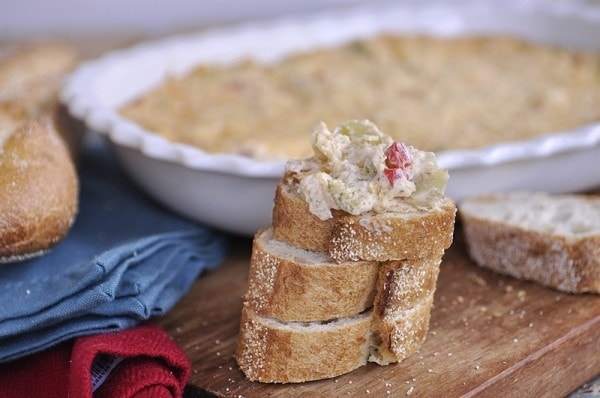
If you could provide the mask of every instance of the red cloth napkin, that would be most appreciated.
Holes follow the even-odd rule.
[[[79,397],[83,398],[92,397],[92,366],[97,367],[99,358],[122,358],[121,362],[110,372],[103,383],[94,391],[93,396],[98,398],[111,397],[152,398],[181,397],[186,384],[190,376],[190,364],[184,352],[158,325],[146,324],[131,329],[118,332],[82,337],[70,342],[63,343],[49,350],[0,365],[0,397],[29,397],[33,396],[50,398]]]

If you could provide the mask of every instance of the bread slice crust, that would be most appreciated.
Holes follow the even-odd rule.
[[[294,247],[274,239],[271,228],[257,232],[254,239],[249,274],[249,285],[245,304],[258,315],[285,321],[322,321],[349,316],[365,311],[373,305],[376,284],[380,267],[378,262],[370,261],[348,262],[334,262],[327,253],[314,252]]]
[[[428,297],[434,294],[444,251],[440,250],[428,256],[420,259],[386,262],[380,263],[376,292],[373,303],[373,311],[379,318],[394,317],[395,313],[413,308]]]
[[[473,205],[492,205],[515,199],[515,195],[521,195],[528,200],[532,200],[529,193],[519,193],[490,195],[471,199],[462,203],[460,213],[468,252],[477,264],[503,274],[509,275],[522,280],[529,280],[562,291],[572,293],[600,293],[600,227],[598,215],[586,217],[596,223],[597,233],[578,235],[551,231],[553,222],[548,222],[549,231],[545,232],[517,223],[493,219],[474,209]],[[551,196],[535,194],[540,205],[562,198],[572,200],[571,211],[576,212],[579,205],[594,203],[600,208],[600,197],[579,195]],[[515,201],[512,206],[519,206]]]
[[[254,238],[249,274],[249,284],[245,299],[245,305],[258,315],[288,322],[326,321],[356,314],[373,307],[376,314],[384,316],[388,311],[409,309],[435,290],[443,251],[440,250],[420,259],[384,262],[366,261],[335,262],[327,253],[309,251],[294,247],[274,239],[270,228],[258,232]]]
[[[28,258],[42,254],[66,235],[77,214],[79,185],[76,169],[67,146],[58,133],[50,116],[42,116],[21,125],[4,143],[0,160],[0,262],[11,262]]]
[[[295,246],[311,250],[328,252],[335,261],[390,261],[421,258],[440,247],[447,248],[452,244],[456,209],[456,204],[449,198],[445,198],[438,207],[422,211],[417,210],[413,213],[396,213],[353,215],[340,211],[333,211],[332,219],[322,220],[310,212],[308,204],[295,192],[293,184],[285,183],[285,179],[277,184],[273,212],[273,234],[275,238]]]
[[[337,306],[335,299],[339,293],[321,289],[324,282],[317,280],[325,275],[317,270],[310,281],[289,271],[285,268],[315,268],[314,264],[304,264],[280,258],[273,262],[273,255],[260,253],[266,240],[273,240],[267,228],[255,237],[249,287],[244,304],[236,357],[241,369],[250,380],[274,383],[300,382],[333,377],[350,371],[369,362],[385,365],[401,361],[414,353],[423,343],[426,337],[439,269],[443,253],[441,249],[424,258],[410,260],[375,263],[377,280],[370,293],[372,308],[342,317],[332,317],[333,312],[328,312],[326,302]],[[277,286],[282,283],[295,283],[302,286],[302,296]],[[280,242],[281,257],[303,251]],[[340,267],[347,273],[353,262],[340,265],[334,261],[317,267]],[[261,263],[266,263],[271,271],[257,271],[255,257],[257,252]],[[306,321],[306,313],[317,311],[322,320]],[[353,275],[340,275],[348,291],[357,288],[348,284]],[[283,309],[286,315],[275,318],[277,311]],[[265,297],[272,299],[268,304],[262,301]],[[302,316],[293,319],[298,311]],[[319,255],[327,257],[324,252]]]
[[[402,361],[410,356],[421,347],[425,340],[429,327],[430,315],[434,297],[434,291],[430,291],[412,307],[400,310],[396,309],[387,312],[382,315],[374,314],[371,323],[371,333],[369,351],[369,361],[382,365],[386,365]]]
[[[243,307],[235,359],[248,380],[269,383],[296,383],[335,377],[349,372],[369,362],[386,365],[400,361],[410,356],[423,344],[428,330],[434,294],[431,292],[412,307],[380,317],[371,310],[355,315],[323,322],[284,322],[259,316],[247,307]]]
[[[309,381],[334,377],[351,371],[366,364],[368,355],[367,347],[370,331],[371,313],[367,312],[350,317],[325,323],[313,323],[309,324],[299,323],[288,324],[261,317],[255,314],[249,308],[244,308],[242,312],[240,331],[236,354],[237,363],[249,380],[271,383],[288,383]]]
[[[65,76],[76,65],[77,55],[72,48],[62,43],[37,43],[26,45],[20,45],[4,54],[0,61],[0,262],[13,262],[41,255],[65,236],[73,222],[77,212],[79,188],[79,183],[74,163],[80,139],[80,132],[69,128],[63,107],[58,104],[58,92]]]

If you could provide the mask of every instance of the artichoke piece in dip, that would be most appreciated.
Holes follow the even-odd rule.
[[[297,181],[298,193],[309,205],[309,210],[323,221],[332,217],[331,209],[342,210],[354,215],[370,212],[376,213],[393,212],[405,213],[434,208],[444,199],[444,192],[448,177],[448,172],[438,168],[435,153],[422,151],[395,141],[376,127],[373,123],[367,120],[351,120],[340,125],[332,131],[322,122],[314,128],[311,142],[315,155],[309,159],[289,160],[286,165],[286,172]]]

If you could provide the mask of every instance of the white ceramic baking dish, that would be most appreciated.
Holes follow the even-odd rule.
[[[163,81],[167,76],[183,74],[201,63],[226,65],[248,57],[261,62],[272,62],[299,51],[342,43],[382,32],[423,34],[447,36],[494,34],[509,34],[533,41],[600,51],[600,9],[590,2],[569,0],[487,1],[405,1],[399,2],[376,2],[309,15],[288,17],[203,31],[199,33],[168,38],[108,54],[99,59],[82,64],[68,80],[60,96],[72,114],[86,123],[90,129],[106,136],[115,149],[124,168],[146,192],[173,210],[195,220],[235,233],[249,235],[270,224],[274,187],[283,170],[284,161],[261,161],[233,154],[209,154],[195,147],[170,142],[122,117],[117,109]],[[556,132],[528,141],[506,143],[475,150],[439,152],[439,165],[451,171],[447,194],[458,201],[469,196],[496,191],[520,189],[541,190],[555,193],[581,191],[600,186],[600,125],[593,124],[565,132]]]

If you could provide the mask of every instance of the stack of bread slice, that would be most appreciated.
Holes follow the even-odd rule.
[[[324,220],[311,212],[309,204],[299,195],[296,176],[288,171],[277,185],[273,213],[273,226],[255,234],[249,277],[249,285],[243,308],[236,358],[241,369],[249,380],[276,383],[300,382],[334,377],[351,371],[369,362],[385,365],[403,360],[415,352],[422,344],[426,336],[439,268],[444,251],[452,242],[456,207],[452,200],[445,198],[428,208],[419,207],[410,212],[395,212],[351,214],[343,210],[334,209],[330,218]]]

